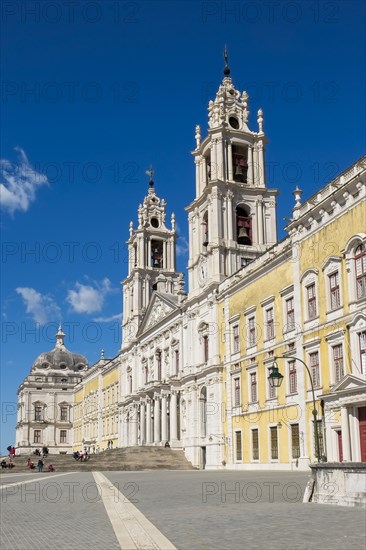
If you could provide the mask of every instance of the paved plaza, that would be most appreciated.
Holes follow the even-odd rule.
[[[3,474],[1,485],[1,548],[5,550],[30,549],[57,549],[74,550],[96,548],[108,550],[123,548],[204,550],[202,549],[307,549],[356,550],[365,548],[365,510],[332,505],[302,504],[302,495],[308,479],[307,473],[277,472],[144,471],[140,472],[49,473]],[[332,487],[330,498],[336,499],[336,488]]]

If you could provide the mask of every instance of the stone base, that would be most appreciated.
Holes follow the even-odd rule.
[[[349,463],[335,463],[311,464],[312,476],[315,482],[314,491],[312,501],[317,503],[366,508],[366,463]]]

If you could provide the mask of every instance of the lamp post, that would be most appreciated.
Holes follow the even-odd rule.
[[[289,359],[300,361],[305,367],[310,379],[312,395],[313,405],[313,410],[312,412],[313,416],[315,441],[316,449],[317,461],[320,462],[320,445],[318,428],[317,419],[317,413],[315,399],[314,387],[312,377],[309,369],[305,362],[301,359],[297,357],[292,356],[288,357],[282,356],[274,356],[274,364],[268,377],[269,384],[273,387],[280,387],[284,377],[279,371],[276,362],[277,359]]]

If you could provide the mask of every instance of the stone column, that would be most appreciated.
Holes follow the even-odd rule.
[[[161,403],[162,403],[161,414],[161,438],[163,442],[166,442],[168,438],[168,430],[167,419],[168,421],[167,414],[167,398],[166,394],[162,394]]]
[[[203,188],[206,187],[207,183],[207,167],[206,158],[204,157],[203,156],[201,164],[202,176],[202,186]]]
[[[201,181],[202,183],[201,172],[201,157],[197,157],[195,158],[196,178],[196,184],[197,194],[198,196],[201,192],[202,188]]]
[[[264,240],[264,230],[263,209],[263,201],[259,198],[256,203],[257,209],[257,221],[258,237],[257,235],[258,240],[258,244],[263,244]]]
[[[259,175],[258,182],[261,187],[264,187],[265,183],[265,175],[264,154],[264,147],[262,142],[259,142],[258,146],[259,150],[258,152],[259,170]]]
[[[228,233],[227,237],[229,241],[233,241],[233,207],[232,205],[233,193],[229,191],[227,195],[227,211],[228,229]]]
[[[258,186],[259,184],[259,169],[258,150],[258,146],[256,145],[254,145],[253,156],[253,182],[255,186]]]
[[[140,443],[141,445],[145,445],[146,440],[145,431],[145,402],[141,402],[140,407]]]
[[[146,441],[147,445],[152,443],[151,430],[151,400],[147,398],[146,405]]]
[[[232,143],[229,141],[227,145],[227,152],[228,172],[228,178],[229,180],[233,180],[233,171],[232,152]]]
[[[253,185],[253,150],[252,146],[249,146],[248,149],[248,164],[247,181],[249,185]]]
[[[351,457],[350,434],[349,425],[348,412],[347,407],[343,406],[341,408],[341,422],[342,440],[343,460],[344,462],[351,461]]]
[[[171,394],[170,405],[170,437],[172,441],[176,440],[177,438],[177,395],[176,391],[173,390]]]
[[[138,407],[136,404],[132,409],[132,415],[130,423],[131,431],[131,444],[132,446],[136,446],[138,442]]]
[[[154,402],[154,442],[157,443],[161,441],[160,428],[160,397],[156,396],[155,395]]]

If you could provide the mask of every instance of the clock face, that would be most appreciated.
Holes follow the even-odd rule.
[[[198,279],[200,286],[204,286],[206,284],[207,280],[207,260],[205,257],[201,257],[201,258],[198,265]]]

